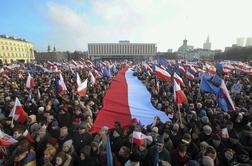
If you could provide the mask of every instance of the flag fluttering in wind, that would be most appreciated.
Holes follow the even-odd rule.
[[[26,88],[32,89],[35,85],[35,82],[33,77],[31,77],[30,73],[28,73],[28,77],[26,83]]]
[[[217,95],[217,101],[218,105],[222,108],[222,110],[226,112],[230,110],[235,110],[235,107],[230,95],[225,83],[224,80],[222,80],[219,93]]]
[[[0,146],[6,146],[14,144],[18,142],[18,141],[9,135],[0,130]]]
[[[193,80],[194,79],[194,75],[187,70],[185,76],[186,74],[186,76],[189,80]]]
[[[165,81],[169,81],[171,77],[171,76],[167,71],[162,69],[157,66],[155,66],[155,75],[160,78],[164,79]]]
[[[133,143],[137,144],[138,145],[143,145],[144,143],[144,139],[146,138],[146,134],[145,136],[142,132],[137,131],[133,131],[133,133],[132,137]]]
[[[88,80],[86,79],[84,82],[79,85],[78,84],[77,93],[80,94],[78,95],[82,97],[86,95],[87,88],[87,84]]]
[[[103,69],[103,76],[106,77],[111,78],[112,76],[111,72],[105,67]]]
[[[60,79],[58,80],[59,88],[59,92],[63,94],[66,94],[67,92],[67,88],[64,81],[62,74],[60,72]]]
[[[174,90],[174,100],[176,104],[181,104],[187,101],[187,98],[184,93],[181,89],[179,85],[178,85],[176,81],[174,81],[174,88],[173,86]]]
[[[96,82],[96,80],[94,76],[91,71],[89,71],[88,78],[91,83],[91,85],[94,85]]]
[[[10,114],[9,115],[10,118],[11,116],[13,120],[11,121],[15,120],[15,121],[20,123],[23,124],[26,120],[28,117],[27,113],[25,112],[18,98],[16,98],[14,107],[13,108]]]
[[[23,135],[29,142],[33,144],[34,142],[35,144],[35,142],[28,130],[26,129],[24,133],[23,134]]]
[[[77,72],[76,76],[77,80],[77,85],[80,86],[81,82],[81,80],[79,74]]]
[[[182,78],[175,72],[174,74],[174,78],[176,82],[184,87],[185,87],[185,85]]]

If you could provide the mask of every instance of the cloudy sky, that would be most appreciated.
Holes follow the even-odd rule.
[[[71,51],[78,50],[82,51],[87,50],[87,43],[92,42],[117,42],[120,40],[129,40],[132,42],[151,42],[156,43],[159,51],[165,51],[170,48],[177,50],[185,36],[189,44],[197,48],[201,48],[208,34],[212,43],[212,49],[222,49],[235,43],[237,37],[245,37],[252,36],[251,8],[252,4],[252,0],[153,0],[11,0],[9,1],[0,1],[0,34],[24,38],[34,43],[35,49],[41,51],[45,51],[48,44],[55,45],[57,49],[62,51],[67,50]]]

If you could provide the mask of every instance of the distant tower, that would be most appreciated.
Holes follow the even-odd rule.
[[[243,47],[244,46],[245,38],[244,37],[240,37],[236,39],[236,43],[238,47],[239,46]]]
[[[56,52],[56,47],[54,45],[53,49],[53,52]]]
[[[50,52],[51,50],[51,48],[49,44],[48,47],[47,51]]]
[[[211,50],[211,44],[209,38],[209,34],[206,41],[203,45],[203,49]]]

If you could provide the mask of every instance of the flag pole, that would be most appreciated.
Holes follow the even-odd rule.
[[[182,121],[180,109],[180,104],[177,104],[178,108],[178,112],[179,116],[180,126],[182,126]]]

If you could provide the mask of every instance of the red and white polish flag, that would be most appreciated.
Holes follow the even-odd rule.
[[[62,74],[60,73],[59,87],[59,89],[60,93],[65,94],[67,93],[67,88],[64,81]]]
[[[146,138],[146,134],[145,136],[142,132],[137,131],[133,131],[133,133],[132,137],[133,143],[137,144],[138,145],[143,145],[144,143],[144,139]]]
[[[187,70],[185,76],[186,74],[186,76],[189,80],[193,80],[194,79],[194,75]]]
[[[183,67],[179,65],[178,68],[181,72],[185,73],[185,71],[184,67]]]
[[[92,132],[94,133],[98,132],[104,126],[108,126],[109,130],[113,128],[116,121],[120,122],[122,127],[129,127],[132,123],[132,119],[136,119],[141,122],[142,125],[146,126],[154,122],[153,121],[154,117],[158,116],[163,123],[170,121],[170,117],[163,112],[158,110],[152,105],[151,100],[151,96],[150,92],[146,88],[146,87],[138,78],[133,75],[134,71],[130,68],[124,68],[117,74],[111,83],[109,87],[103,100],[103,106],[99,112],[93,126]]]
[[[77,93],[80,94],[78,95],[82,97],[86,95],[87,89],[87,82],[88,82],[87,78],[84,82],[79,85],[78,84]]]
[[[162,69],[157,66],[155,66],[155,75],[160,78],[164,79],[165,81],[169,81],[171,77],[171,76],[167,71]]]
[[[93,86],[96,82],[96,80],[94,76],[90,70],[88,76],[90,83],[91,81],[91,83]]]
[[[5,133],[0,130],[0,146],[7,146],[17,143],[18,141],[9,135]]]
[[[26,88],[32,89],[35,85],[35,82],[33,77],[31,77],[31,76],[28,72],[28,77],[26,83]]]
[[[182,78],[181,78],[175,71],[174,76],[175,81],[184,87],[185,87],[185,85]]]
[[[21,123],[21,124],[25,123],[26,119],[27,121],[28,116],[26,112],[24,110],[18,98],[16,98],[14,107],[13,108],[10,114],[9,113],[9,117],[12,117],[14,121],[15,120],[17,122]]]
[[[178,85],[176,81],[174,81],[174,88],[173,86],[174,90],[174,100],[176,104],[181,104],[187,101],[187,98],[184,93],[181,89],[179,85]]]
[[[24,133],[23,134],[24,137],[31,143],[35,143],[35,142],[28,130],[26,129]]]
[[[75,81],[77,81],[77,85],[80,86],[81,84],[81,79],[78,73],[76,75],[77,80]]]

